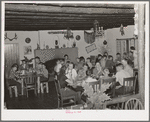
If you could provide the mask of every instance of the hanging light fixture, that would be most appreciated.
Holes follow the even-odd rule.
[[[70,28],[67,28],[67,30],[64,35],[64,38],[68,40],[71,38],[75,38],[73,37],[73,33],[72,33]]]
[[[97,37],[103,37],[104,36],[104,32],[103,27],[99,27],[99,22],[96,20],[95,19],[93,23],[94,29],[93,27],[94,36]]]

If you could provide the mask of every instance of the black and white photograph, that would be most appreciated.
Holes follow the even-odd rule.
[[[21,120],[71,120],[98,121],[105,120],[109,121],[120,120],[149,120],[149,1],[125,1],[121,2],[117,1],[112,2],[108,1],[101,2],[83,1],[64,1],[59,1],[55,2],[49,1],[2,1],[2,7],[1,18],[2,26],[1,30],[2,34],[1,38],[2,42],[1,65],[1,112],[2,120]]]
[[[30,46],[24,46],[24,55],[28,55],[32,54],[32,47]]]

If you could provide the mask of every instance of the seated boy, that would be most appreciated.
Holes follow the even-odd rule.
[[[88,57],[86,61],[86,63],[89,67],[91,69],[93,67],[91,61],[92,60]]]
[[[110,72],[112,72],[114,64],[113,59],[114,58],[110,55],[109,54],[108,59],[106,62],[105,68],[109,69]]]
[[[37,70],[37,74],[41,74],[43,76],[40,77],[40,81],[43,81],[48,80],[48,71],[45,66],[41,61],[39,64],[39,68],[41,69]]]

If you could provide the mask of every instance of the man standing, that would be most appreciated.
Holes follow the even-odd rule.
[[[134,63],[134,68],[138,68],[138,63],[137,54],[137,50],[136,52],[135,47],[131,46],[130,49],[132,53],[133,51]]]

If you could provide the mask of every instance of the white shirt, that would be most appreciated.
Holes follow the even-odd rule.
[[[62,66],[61,64],[57,64],[55,68],[55,71],[58,73],[60,70]]]
[[[127,64],[124,68],[124,70],[130,74],[131,76],[132,78],[133,76],[133,71],[132,67],[131,67],[128,65]]]
[[[90,67],[90,70],[92,68],[92,64],[90,62],[86,64]]]
[[[84,81],[87,82],[92,82],[97,81],[97,80],[91,77],[89,77]]]
[[[138,68],[138,60],[137,56],[137,52],[136,49],[133,53],[134,61],[134,68]]]
[[[116,81],[118,81],[123,87],[123,79],[126,78],[131,77],[131,75],[127,72],[124,70],[122,70],[116,73]]]
[[[76,77],[77,77],[77,73],[75,69],[70,70],[66,69],[66,77],[69,79],[71,79],[75,81]]]

